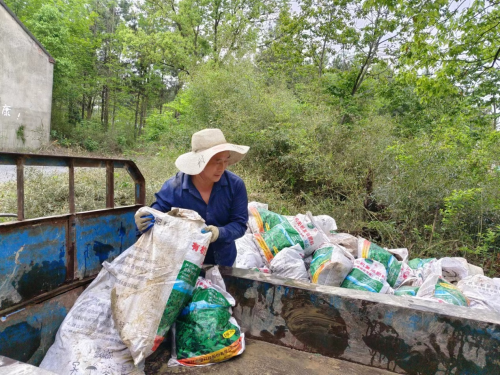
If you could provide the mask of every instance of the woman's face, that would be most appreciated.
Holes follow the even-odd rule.
[[[219,181],[222,175],[227,168],[230,156],[230,151],[224,151],[214,155],[209,161],[203,170],[200,174],[200,176],[203,180],[212,182],[214,183]]]

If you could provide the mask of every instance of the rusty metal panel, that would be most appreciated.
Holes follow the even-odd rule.
[[[18,220],[24,220],[24,200],[23,202],[24,194],[23,173],[24,166],[41,166],[64,167],[70,168],[70,211],[73,198],[74,200],[74,191],[71,186],[72,172],[73,167],[82,167],[107,168],[107,207],[113,207],[112,197],[114,189],[112,171],[116,168],[125,168],[134,181],[135,185],[135,203],[145,205],[145,181],[143,176],[136,164],[132,161],[124,159],[99,158],[52,155],[28,154],[0,152],[0,165],[17,165],[18,183],[18,188],[19,192],[18,197]]]
[[[41,220],[26,221],[15,224],[0,226],[0,270],[0,310],[22,302],[42,293],[52,290],[63,284],[66,278],[66,220],[64,217]]]
[[[114,169],[112,161],[108,161],[106,165],[106,208],[114,208]]]
[[[141,173],[133,162],[128,160],[11,153],[0,153],[0,165],[17,165],[18,221],[0,224],[0,318],[0,355],[38,365],[52,343],[57,329],[82,290],[82,285],[87,285],[99,271],[104,260],[111,261],[136,241],[135,212],[145,201],[145,182]],[[46,166],[69,167],[69,198],[70,214],[43,218],[24,220],[24,166]],[[107,209],[75,214],[74,189],[74,173],[76,167],[107,167]],[[125,168],[135,182],[135,206],[114,208],[114,168]]]
[[[138,207],[134,206],[125,207],[108,210],[103,210],[77,214],[75,218],[76,242],[76,263],[75,278],[80,279],[88,276],[97,274],[101,268],[101,264],[105,261],[110,262],[125,250],[136,242],[136,235],[134,215]]]
[[[220,267],[228,290],[238,303],[233,310],[235,318],[249,337],[288,347],[398,372],[413,374],[500,374],[500,316],[494,312],[414,299],[311,284],[262,274],[253,271]]]
[[[23,221],[25,217],[24,204],[24,200],[25,196],[24,191],[24,159],[20,157],[17,160],[17,204],[18,202],[17,215],[19,221]]]
[[[60,295],[46,301],[42,304],[33,305],[7,316],[1,317],[0,326],[0,355],[2,355],[16,360],[34,365],[39,365],[48,350],[54,341],[55,336],[60,325],[80,294],[83,292],[84,288],[80,287]]]

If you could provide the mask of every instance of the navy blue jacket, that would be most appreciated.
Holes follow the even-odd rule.
[[[195,210],[205,220],[207,225],[213,225],[219,228],[219,238],[209,246],[205,260],[205,264],[214,264],[232,266],[236,257],[236,251],[235,240],[243,236],[247,228],[248,214],[248,201],[246,188],[242,179],[234,173],[226,170],[218,181],[214,185],[207,205],[192,182],[190,175],[179,172],[173,177],[166,181],[159,192],[155,194],[156,200],[150,207],[166,213],[173,207]]]

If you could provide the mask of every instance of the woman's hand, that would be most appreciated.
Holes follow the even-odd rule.
[[[218,239],[219,235],[219,231],[218,227],[211,225],[208,226],[202,229],[201,233],[206,233],[211,232],[212,236],[211,237],[210,243],[212,243],[216,241]]]
[[[143,212],[138,211],[134,216],[136,225],[138,229],[141,233],[147,232],[154,224],[154,216],[151,214],[147,214]]]

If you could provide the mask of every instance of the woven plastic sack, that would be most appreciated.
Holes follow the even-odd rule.
[[[91,368],[100,374],[142,374],[144,359],[152,352],[184,306],[188,301],[200,271],[210,239],[210,234],[202,234],[201,230],[204,226],[204,221],[196,212],[189,210],[174,210],[170,213],[166,214],[145,206],[141,211],[153,214],[156,220],[153,228],[141,236],[137,242],[119,256],[111,264],[104,261],[103,268],[96,278],[80,296],[60,327],[54,343],[47,353],[40,367],[59,374],[86,373]]]
[[[276,225],[267,232],[254,234],[254,240],[258,247],[265,262],[269,264],[275,255],[281,250],[299,244],[305,251],[305,257],[310,255],[326,240],[326,236],[321,229],[315,226],[311,215],[308,211],[307,215],[300,214],[292,217],[279,224]]]
[[[148,249],[150,254],[149,261],[145,261],[142,265],[150,268],[146,270],[138,270],[139,277],[143,277],[144,281],[137,290],[121,283],[117,284],[112,293],[112,310],[115,321],[119,328],[120,336],[129,348],[136,364],[142,360],[158,347],[179,313],[188,302],[190,298],[198,277],[207,252],[211,235],[201,233],[201,229],[205,226],[204,220],[195,211],[182,209],[174,209],[167,215],[148,207],[144,207],[140,210],[152,213],[155,217],[154,231],[148,231],[140,245],[141,249]],[[116,274],[125,273],[130,264],[115,262],[107,270]],[[140,259],[134,259],[133,270],[141,266]],[[136,306],[148,306],[146,312]]]
[[[487,309],[500,313],[500,279],[493,279],[483,275],[476,274],[476,275],[467,277],[458,281],[457,288],[470,300],[470,307],[474,308]]]
[[[311,282],[317,284],[339,287],[341,285],[345,278],[351,271],[353,267],[354,257],[342,246],[326,243],[314,252],[312,261],[309,270],[311,278]]]
[[[270,270],[273,275],[309,282],[309,276],[303,258],[304,252],[298,244],[293,247],[282,249],[272,260],[270,264]]]
[[[391,287],[400,285],[405,278],[409,276],[408,269],[405,268],[400,278],[400,274],[402,269],[402,262],[398,261],[395,256],[385,249],[363,238],[359,238],[358,243],[358,258],[372,259],[383,264],[386,270],[387,276],[387,281]]]
[[[174,350],[167,366],[205,366],[224,361],[241,354],[245,348],[244,335],[236,321],[231,315],[231,306],[235,306],[235,300],[226,290],[217,267],[211,268],[211,274],[207,271],[207,279],[200,277],[197,282],[191,301],[188,306],[184,308],[176,322],[173,346]]]
[[[481,275],[484,276],[484,270],[481,268],[483,267],[476,266],[469,263],[468,264],[468,277],[477,275]]]
[[[313,220],[316,226],[320,228],[327,236],[329,238],[334,235],[336,234],[337,227],[336,222],[331,216],[327,215],[316,215],[318,216],[313,216]]]
[[[351,271],[346,277],[340,287],[379,293],[392,293],[392,290],[386,280],[386,270],[383,264],[375,260],[359,258],[354,260],[353,267]]]
[[[412,268],[415,278],[411,285],[416,286],[421,286],[427,278],[433,275],[442,276],[442,271],[440,262],[435,258],[427,258],[423,259],[419,258],[414,258],[408,262],[408,267]]]
[[[412,285],[421,285],[430,277],[435,275],[440,276],[449,282],[453,283],[465,278],[469,275],[470,270],[479,273],[483,270],[479,267],[471,267],[464,258],[456,257],[446,257],[441,259],[431,258],[423,259],[417,258],[413,259],[408,262],[408,266],[414,270],[414,274],[419,280]]]
[[[263,203],[255,202],[250,202],[248,205],[248,212],[249,216],[248,225],[252,233],[262,233],[270,230],[272,227],[285,221],[286,217],[273,212],[268,210],[268,205]]]
[[[395,256],[398,261],[401,261],[406,263],[408,261],[409,253],[407,248],[400,248],[396,249],[387,249],[388,252]]]
[[[328,242],[332,244],[343,246],[355,259],[358,255],[358,238],[350,234],[346,233],[338,233],[334,234],[328,235]]]
[[[468,263],[466,259],[461,257],[445,257],[440,259],[439,260],[443,277],[449,282],[453,283],[465,278],[469,275],[469,270]]]
[[[440,275],[433,274],[428,276],[417,292],[417,297],[429,298],[440,302],[453,304],[459,306],[469,306],[469,300],[456,286],[448,282]]]
[[[258,268],[264,267],[265,264],[260,253],[259,249],[255,243],[253,239],[253,234],[250,233],[243,236],[235,241],[237,251],[237,255],[233,266],[237,268],[247,269]]]
[[[409,261],[408,260],[408,264],[412,269],[416,270],[420,268],[422,268],[427,264],[434,261],[438,261],[437,260],[436,258],[427,258],[423,259],[419,258],[415,258]]]

